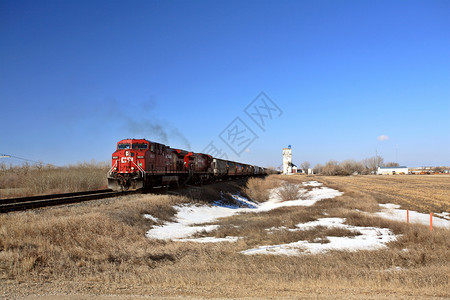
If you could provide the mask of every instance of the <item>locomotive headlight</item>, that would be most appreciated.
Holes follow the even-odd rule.
[[[125,156],[129,156],[129,151],[126,151],[125,154]]]
[[[136,168],[132,167],[131,166],[131,170],[134,170]]]

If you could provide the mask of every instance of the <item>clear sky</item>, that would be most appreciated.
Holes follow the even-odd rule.
[[[450,1],[91,1],[17,1],[1,0],[0,5],[0,108],[1,112],[0,153],[61,165],[93,160],[109,161],[118,140],[129,137],[144,138],[200,153],[211,143],[234,160],[268,166],[282,165],[282,148],[292,144],[294,164],[308,160],[313,165],[331,160],[360,159],[375,155],[376,151],[388,161],[397,161],[406,166],[450,165]],[[6,162],[16,161],[12,159],[0,159]]]

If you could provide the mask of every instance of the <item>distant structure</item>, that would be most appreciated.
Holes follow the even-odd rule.
[[[403,174],[408,174],[409,172],[409,171],[408,167],[404,166],[399,166],[397,167],[378,167],[377,174],[380,175],[386,175]]]
[[[283,148],[283,174],[291,174],[292,172],[292,154],[291,145],[289,145],[288,148]]]
[[[450,172],[450,167],[446,166],[427,167],[423,166],[424,167],[417,167],[409,168],[409,172],[412,174],[424,175],[425,174],[449,174]]]

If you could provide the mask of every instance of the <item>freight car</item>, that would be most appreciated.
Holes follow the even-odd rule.
[[[175,185],[179,186],[188,183],[201,183],[247,176],[257,176],[266,174],[266,169],[261,167],[215,158],[207,154],[190,152],[185,150],[172,148],[166,145],[142,139],[125,139],[117,142],[117,149],[112,155],[112,166],[108,174],[108,187],[114,190],[122,190],[151,188],[156,186]]]

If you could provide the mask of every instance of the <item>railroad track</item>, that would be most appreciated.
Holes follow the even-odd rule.
[[[0,213],[5,213],[15,211],[19,211],[38,208],[67,204],[113,197],[136,193],[136,191],[115,192],[109,189],[103,189],[105,190],[100,190],[80,192],[46,195],[26,197],[6,199],[0,200]]]
[[[139,191],[132,190],[132,191],[115,192],[110,189],[68,193],[45,195],[27,197],[4,199],[0,199],[0,213],[4,213],[16,211],[20,211],[39,208],[68,204],[77,203],[87,201],[114,197],[139,193],[151,193],[174,194],[179,195],[173,191],[176,190],[180,187],[158,186],[149,190]],[[197,189],[201,188],[201,186],[191,185],[186,185],[183,187],[191,187]]]

